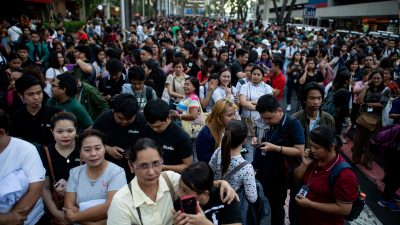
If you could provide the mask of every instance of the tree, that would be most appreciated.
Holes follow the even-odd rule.
[[[248,7],[247,0],[229,0],[229,3],[228,3],[231,7],[231,17],[232,15],[232,14],[237,13],[237,18],[243,20],[245,20],[247,17]]]
[[[289,6],[288,3],[289,0],[282,0],[282,6],[279,11],[277,5],[277,0],[272,0],[275,9],[277,24],[279,26],[286,26],[290,19],[292,11],[296,3],[296,0],[291,0],[291,2]],[[286,16],[285,14],[286,11]]]

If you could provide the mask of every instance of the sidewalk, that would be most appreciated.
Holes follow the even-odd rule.
[[[377,163],[373,160],[372,170],[368,170],[363,166],[359,163],[355,165],[353,163],[352,165],[357,167],[370,181],[374,183],[377,188],[383,193],[384,187],[383,179],[384,175],[384,171],[382,167]],[[353,145],[353,142],[347,138],[347,144],[343,145],[342,150],[344,154],[347,158],[350,163],[351,163],[352,154],[351,149]],[[400,194],[400,190],[396,193]]]

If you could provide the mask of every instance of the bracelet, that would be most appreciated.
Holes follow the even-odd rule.
[[[280,152],[278,153],[282,153],[283,149],[283,146],[280,146]]]

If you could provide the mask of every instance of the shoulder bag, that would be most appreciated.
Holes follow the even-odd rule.
[[[203,112],[201,105],[199,105],[200,113],[196,119],[192,121],[181,120],[181,125],[187,134],[188,133],[191,139],[196,139],[198,135],[198,134],[205,125],[206,118],[207,118],[210,113],[208,112]]]

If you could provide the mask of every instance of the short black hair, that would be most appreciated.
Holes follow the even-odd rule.
[[[268,94],[261,96],[258,100],[256,105],[256,109],[259,113],[272,112],[276,112],[280,107],[280,106],[279,102],[275,96]]]
[[[152,48],[148,46],[144,46],[140,49],[147,52],[151,54],[153,53],[152,50]]]
[[[59,85],[58,83],[60,89],[66,89],[66,95],[70,97],[74,97],[78,92],[77,83],[77,81],[73,75],[69,73],[64,73],[56,76],[56,77],[59,81]]]
[[[129,119],[136,115],[138,111],[138,107],[139,109],[137,98],[132,94],[128,93],[124,93],[119,95],[115,96],[113,108],[114,108],[114,113],[122,113],[123,116]]]
[[[274,57],[274,59],[272,61],[273,64],[281,70],[283,69],[284,62],[283,61],[280,57]]]
[[[159,146],[157,142],[152,139],[148,138],[142,138],[144,139],[139,139],[136,143],[127,150],[127,154],[128,158],[131,162],[135,162],[136,161],[138,152],[139,152],[148,148],[152,148],[156,150],[159,154],[161,158],[163,155],[162,149]]]
[[[78,147],[81,151],[82,146],[82,142],[87,138],[93,136],[95,136],[101,139],[103,145],[105,145],[106,141],[107,141],[106,136],[103,132],[96,129],[88,129],[83,132],[83,133],[79,135],[78,142]]]
[[[124,66],[120,60],[113,58],[106,63],[106,67],[107,71],[109,71],[111,73],[115,73],[122,72],[123,68],[124,68]]]
[[[150,124],[154,124],[157,121],[166,121],[169,116],[170,110],[168,105],[165,101],[161,99],[156,99],[158,100],[152,100],[148,102],[147,103],[144,108],[144,114],[146,119]]]
[[[34,75],[28,74],[23,74],[20,78],[15,81],[15,85],[17,92],[23,96],[24,92],[31,87],[37,85],[41,86],[41,87],[43,91],[43,87],[41,82]]]
[[[182,182],[190,189],[195,192],[199,194],[205,192],[203,191],[207,191],[211,192],[212,188],[213,188],[214,174],[211,168],[206,162],[201,161],[193,163],[189,166],[182,172],[181,177]]]
[[[241,55],[242,56],[246,54],[250,54],[249,53],[246,49],[242,48],[238,49],[236,51],[236,56],[238,59]]]
[[[6,133],[9,131],[10,125],[9,119],[7,114],[4,110],[0,109],[0,129],[4,129]]]
[[[91,48],[89,46],[85,45],[79,45],[75,47],[75,50],[80,51],[78,52],[84,53],[86,58],[89,59],[91,58],[92,52]]]
[[[131,67],[128,71],[128,78],[130,82],[134,80],[143,81],[145,80],[145,73],[144,69],[140,66],[134,65],[136,66]]]
[[[301,99],[301,103],[304,109],[305,105],[305,103],[308,97],[308,93],[312,90],[316,90],[320,92],[322,96],[322,99],[324,99],[324,94],[325,94],[323,86],[319,84],[316,82],[312,82],[305,84],[301,89],[301,93],[300,95]]]

